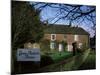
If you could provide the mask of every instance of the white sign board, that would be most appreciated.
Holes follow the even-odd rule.
[[[17,52],[17,61],[36,61],[36,62],[40,61],[40,49],[36,48],[34,49],[18,49]]]

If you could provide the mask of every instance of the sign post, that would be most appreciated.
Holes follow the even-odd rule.
[[[28,48],[24,49],[18,49],[17,52],[16,56],[17,58],[17,62],[19,66],[18,67],[18,71],[21,72],[27,72],[25,71],[30,72],[34,72],[32,71],[36,72],[37,70],[38,68],[39,70],[40,64],[40,49],[38,48]]]

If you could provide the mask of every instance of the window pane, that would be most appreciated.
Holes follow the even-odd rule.
[[[64,39],[68,38],[67,37],[66,33],[65,35],[64,33]]]
[[[50,43],[50,48],[53,49],[55,49],[55,43],[53,42]]]
[[[56,34],[51,34],[51,39],[52,41],[56,40]]]
[[[55,35],[52,35],[52,39],[54,40],[55,39]]]

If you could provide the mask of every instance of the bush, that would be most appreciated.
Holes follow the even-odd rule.
[[[77,53],[83,53],[84,51],[82,49],[78,48],[77,49]]]
[[[46,52],[50,51],[50,41],[45,39],[42,39],[40,42],[40,47],[42,51]]]
[[[86,43],[83,43],[82,48],[83,51],[87,50],[89,48]]]
[[[41,58],[40,67],[43,67],[54,63],[54,62],[50,56],[42,55]]]

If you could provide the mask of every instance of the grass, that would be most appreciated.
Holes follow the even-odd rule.
[[[68,58],[72,56],[72,52],[64,51],[61,52],[57,51],[50,51],[48,52],[42,52],[41,55],[45,55],[50,57],[55,63],[63,60]]]
[[[85,55],[82,56],[81,54],[79,55],[77,54],[76,56],[72,56],[72,53],[70,52],[65,51],[61,52],[50,52],[45,54],[49,57],[45,59],[46,61],[47,62],[48,62],[48,58],[51,62],[50,58],[51,59],[55,62],[54,63],[40,68],[38,66],[39,70],[38,68],[37,71],[36,70],[36,68],[34,68],[35,67],[33,63],[31,64],[32,63],[25,63],[19,67],[23,66],[21,70],[20,69],[21,74],[23,69],[23,73],[27,72],[28,73],[27,71],[29,70],[30,73],[31,71],[31,73],[35,71],[37,72],[51,72],[64,71],[79,70],[94,69],[95,69],[96,65],[95,66],[96,62],[96,56],[95,52],[91,51],[89,54],[86,52]],[[19,69],[17,65],[18,65],[17,63],[15,67],[16,68],[15,72],[16,70],[17,72],[17,68],[19,72]],[[82,60],[84,56],[85,59],[83,63],[80,62],[82,62],[81,58]],[[32,64],[33,66],[33,67],[32,69]],[[86,55],[88,54],[88,56]],[[28,66],[25,66],[26,65]]]
[[[90,51],[86,50],[88,51],[84,54],[82,56],[81,54],[79,55],[73,56],[75,57],[70,57],[67,59],[65,59],[57,63],[49,65],[41,69],[42,72],[53,72],[62,71],[66,71],[79,70],[93,69],[95,69],[95,65],[96,61],[95,52]],[[52,54],[52,58],[54,56],[56,57],[53,59],[58,60],[57,57],[59,57],[59,55],[57,56],[55,55],[57,54],[53,55]],[[65,54],[61,55],[64,56],[64,55]]]
[[[70,52],[65,51],[61,52],[57,52],[50,55],[48,55],[52,58],[54,62],[58,62],[62,60],[66,59],[72,56],[72,53]]]
[[[95,69],[96,67],[96,56],[95,52],[91,51],[84,63],[78,68],[82,70],[87,69]]]

